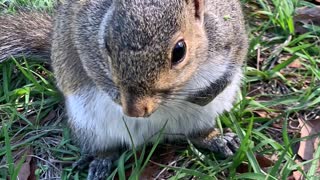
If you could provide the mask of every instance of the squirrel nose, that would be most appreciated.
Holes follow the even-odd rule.
[[[127,116],[132,117],[148,117],[153,113],[156,108],[156,103],[150,98],[143,98],[145,99],[133,100],[120,100],[122,101],[122,105],[123,111]]]
[[[132,117],[147,117],[149,113],[148,112],[148,107],[146,106],[133,106],[131,105],[126,108],[124,108],[124,112],[127,116]]]

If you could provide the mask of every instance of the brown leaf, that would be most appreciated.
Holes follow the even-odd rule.
[[[153,179],[156,175],[161,169],[158,165],[151,163],[150,162],[146,168],[145,168],[143,172],[140,176],[139,178],[140,180],[144,180]]]
[[[294,171],[293,174],[293,176],[289,178],[292,178],[289,180],[293,179],[291,180],[303,180],[302,173],[298,171]]]
[[[301,62],[298,60],[293,61],[290,65],[289,63],[288,67],[293,68],[301,68],[302,66]]]
[[[52,111],[49,112],[41,121],[41,125],[46,125],[44,124],[52,120],[57,116],[56,112],[52,110]],[[35,124],[36,123],[37,115],[33,115],[33,116],[28,117],[28,119],[31,123]],[[18,122],[21,124],[26,125],[28,124],[24,121],[22,120]]]
[[[294,171],[292,176],[293,180],[302,180],[303,178],[303,176],[301,172],[299,171]],[[295,160],[296,164],[301,164],[301,160]],[[302,167],[301,167],[303,171],[304,169],[303,165]]]
[[[26,159],[25,159],[24,163],[23,163],[18,175],[18,179],[22,180],[26,180],[30,179],[30,176],[31,178],[33,172],[31,170],[31,166],[32,156],[29,155],[32,155],[32,149],[30,148],[28,148],[24,154],[25,157],[26,155]],[[18,159],[15,163],[17,165],[22,159],[22,157]]]
[[[302,26],[307,24],[311,25],[315,25],[320,26],[320,6],[316,6],[311,8],[307,7],[298,8],[296,11],[296,15],[294,18],[295,23],[296,27],[296,32],[299,33],[304,33],[308,31]]]
[[[57,115],[55,111],[50,111],[46,117],[41,121],[41,125],[43,125],[48,122],[54,119]]]
[[[240,164],[237,168],[237,172],[242,174],[245,173],[249,172],[249,168],[248,163],[244,162]]]
[[[140,175],[139,180],[144,180],[155,179],[155,177],[159,175],[163,168],[158,165],[160,164],[168,165],[172,162],[176,160],[178,156],[176,153],[177,150],[185,149],[185,146],[172,145],[168,145],[162,144],[158,146],[147,165]],[[130,168],[125,172],[126,178],[129,178],[132,173],[131,169]],[[163,172],[160,179],[168,179],[166,178],[162,178],[162,176],[166,176],[168,174],[164,173]],[[129,161],[129,163],[134,163],[134,158],[132,157]],[[149,153],[151,147],[148,147],[145,153]],[[140,153],[142,152],[138,151],[136,156],[140,157]],[[118,180],[118,177],[115,177],[115,180]]]
[[[273,166],[274,164],[274,162],[270,159],[265,156],[260,155],[256,155],[256,158],[260,166],[260,167],[264,168]]]
[[[304,160],[309,160],[313,159],[313,154],[318,146],[319,142],[319,137],[312,137],[300,142],[300,147],[298,153],[300,157]],[[305,121],[299,118],[299,121],[301,129],[300,134],[301,132],[301,138],[302,138],[314,135],[319,134],[320,130],[320,120],[313,120]]]
[[[305,140],[300,142],[299,150],[298,151],[298,155],[302,158],[301,160],[297,159],[295,163],[299,164],[304,161],[311,160],[315,157],[313,157],[315,151],[319,146],[320,139],[319,136],[314,136],[316,137],[309,138]],[[300,133],[301,138],[312,136],[320,133],[320,121],[319,119],[315,120],[310,120],[306,121],[300,118],[299,117],[299,122],[301,129]],[[302,173],[298,171],[294,171],[293,173],[293,177],[297,180],[303,179]],[[301,167],[303,171],[308,171],[311,165],[308,163]]]
[[[261,168],[266,168],[270,167],[274,165],[274,161],[273,161],[267,157],[262,155],[256,155],[256,158]],[[249,168],[248,164],[244,162],[245,163],[240,164],[238,168],[237,167],[237,172],[240,173],[245,173],[249,172]]]
[[[268,112],[260,110],[255,110],[257,111],[252,111],[257,114],[262,118],[268,118],[269,116],[268,117]]]
[[[151,158],[152,163],[148,163],[147,167],[145,168],[140,177],[140,180],[143,180],[154,179],[157,174],[162,170],[162,167],[161,167],[156,164],[166,164],[166,165],[170,164],[170,162],[174,161],[176,157],[176,148],[173,146],[167,146],[163,147],[159,147],[156,151],[155,155]]]

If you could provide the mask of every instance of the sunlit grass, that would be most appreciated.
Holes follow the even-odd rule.
[[[158,165],[164,168],[172,170],[171,179],[181,179],[194,176],[200,179],[258,179],[287,179],[291,174],[293,170],[302,170],[294,161],[295,155],[294,145],[300,140],[296,134],[290,133],[289,122],[304,113],[310,112],[320,104],[319,67],[319,28],[310,27],[308,32],[304,34],[296,34],[293,17],[296,8],[311,3],[295,0],[243,0],[250,34],[250,49],[246,65],[244,68],[245,74],[242,91],[239,95],[239,100],[232,112],[223,114],[219,119],[220,124],[231,129],[237,133],[242,142],[238,153],[232,158],[224,160],[218,159],[212,153],[197,148],[190,144],[183,150],[179,150],[179,157],[176,163],[169,165]],[[26,157],[32,155],[37,161],[36,176],[40,178],[60,177],[64,179],[82,179],[86,176],[86,172],[72,172],[72,163],[79,158],[79,150],[72,142],[69,130],[65,124],[63,110],[63,99],[55,87],[53,75],[48,65],[31,59],[12,60],[0,64],[0,115],[1,123],[0,146],[0,177],[9,177],[14,180]],[[131,179],[136,179],[150,159],[149,155],[154,153],[155,149],[148,150],[143,146],[135,162],[129,161],[135,157],[134,151],[126,151],[115,164],[115,168],[110,178],[117,177],[121,179],[125,178],[127,169],[132,171]],[[10,1],[0,0],[0,11],[5,12],[14,12],[19,7],[28,7],[32,9],[52,9],[54,3],[50,0],[14,0]],[[256,155],[269,157],[273,155],[277,157],[277,161],[271,167],[263,168]],[[312,166],[309,172],[304,173],[306,177],[312,177],[316,166]],[[247,172],[239,173],[239,165],[247,164]],[[293,68],[289,65],[298,60],[301,64],[299,68]],[[272,129],[273,122],[281,125],[281,129]],[[31,148],[33,153],[29,155],[26,150]],[[319,149],[316,153],[316,158],[320,156]]]

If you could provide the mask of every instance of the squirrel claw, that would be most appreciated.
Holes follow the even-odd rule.
[[[106,179],[107,176],[108,178],[110,171],[111,173],[111,168],[113,163],[113,159],[112,157],[96,158],[94,156],[86,155],[82,155],[79,160],[74,163],[72,167],[73,170],[77,169],[78,170],[84,170],[89,167],[87,180],[99,180]]]
[[[106,179],[106,177],[108,177],[110,173],[112,165],[113,162],[111,158],[105,158],[103,159],[96,159],[91,162],[89,166],[89,171],[88,175],[87,180],[99,180]]]
[[[240,145],[240,140],[235,133],[227,133],[226,134],[216,137],[207,142],[208,144],[207,150],[208,149],[213,152],[218,154],[224,158],[227,158],[234,155]]]
[[[201,148],[207,149],[217,154],[223,158],[227,158],[234,155],[237,150],[240,146],[241,141],[240,140],[236,134],[231,132],[228,132],[222,135],[216,132],[216,130],[212,132],[207,136],[205,137],[200,137],[192,140],[194,144]]]

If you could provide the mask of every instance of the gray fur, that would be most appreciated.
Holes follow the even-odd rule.
[[[0,62],[4,61],[12,56],[14,57],[29,56],[36,57],[48,60],[50,59],[50,49],[52,25],[52,21],[50,16],[45,13],[29,12],[20,12],[14,15],[4,15],[0,16]]]
[[[159,124],[164,121],[156,110],[156,118],[151,115],[150,119],[129,118],[123,113],[127,106],[138,106],[138,101],[144,98],[156,99],[158,104],[169,107],[160,109],[165,113],[164,117],[175,118],[169,123],[168,132],[181,133],[187,136],[193,133],[212,128],[214,123],[208,124],[217,114],[229,109],[240,84],[241,67],[247,51],[247,38],[240,5],[238,0],[225,1],[221,0],[70,0],[66,0],[57,8],[52,34],[51,20],[46,14],[40,15],[33,13],[21,15],[24,20],[20,20],[15,16],[6,16],[0,17],[0,62],[10,56],[44,54],[48,54],[51,41],[51,54],[52,64],[58,87],[66,98],[69,112],[69,122],[80,143],[91,147],[81,147],[93,153],[108,151],[110,147],[127,144],[128,139],[125,132],[117,132],[116,128],[122,129],[121,117],[125,117],[137,134],[133,135],[142,143],[141,136],[150,136],[148,129],[138,130],[146,127],[155,132],[161,128]],[[177,33],[181,34],[187,43],[188,50],[186,64],[174,67],[171,64],[170,55]],[[201,104],[201,98],[207,98],[205,104],[211,104],[205,107],[199,107],[193,104]],[[184,108],[197,110],[197,113],[183,112]],[[106,132],[116,132],[117,136],[112,133],[102,136]],[[170,117],[170,110],[174,110],[175,114]],[[206,121],[196,124],[200,118]],[[213,110],[215,114],[211,114],[206,111]],[[180,108],[181,104],[189,104]],[[190,117],[195,114],[200,117]],[[82,117],[77,116],[84,113]]]
[[[115,102],[120,103],[119,96],[125,94],[128,102],[134,104],[136,98],[157,94],[154,83],[158,81],[161,72],[169,72],[171,60],[167,58],[170,51],[170,40],[177,31],[195,23],[194,13],[195,13],[194,1],[176,0],[155,0],[151,1],[137,0],[120,0],[112,2],[108,0],[93,1],[89,0],[71,1],[60,7],[57,14],[53,37],[52,52],[53,65],[58,85],[65,96],[79,93],[83,94],[91,87],[96,87],[106,92]],[[190,55],[192,66],[197,69],[184,84],[196,84],[200,76],[204,77],[199,84],[212,84],[211,93],[215,93],[211,100],[218,94],[234,79],[233,75],[239,72],[246,53],[247,41],[239,1],[232,0],[227,3],[223,1],[205,1],[204,23],[201,29],[194,29],[192,34],[195,39],[192,43],[193,49]],[[181,71],[177,79],[177,83],[188,73],[188,69]],[[219,78],[226,81],[222,88],[215,84]],[[215,72],[215,68],[220,71],[225,64],[229,67],[228,72]],[[77,133],[83,131],[79,129],[73,123],[73,127]],[[180,90],[182,94],[188,92],[186,87],[184,92],[181,85]],[[175,87],[174,91],[179,93],[179,89]],[[211,70],[205,70],[207,65]],[[194,92],[201,92],[199,88]],[[224,74],[229,76],[223,79]],[[101,27],[104,21],[105,27]],[[183,97],[188,99],[187,94]],[[101,35],[101,28],[104,30]],[[212,78],[210,81],[205,78]],[[166,101],[165,98],[160,100]]]

